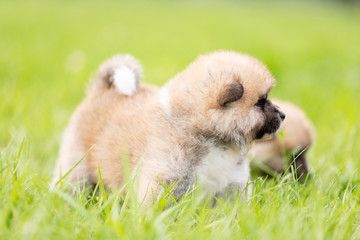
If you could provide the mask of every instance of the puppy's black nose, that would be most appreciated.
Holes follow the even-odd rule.
[[[281,120],[284,120],[286,116],[284,112],[280,111],[280,116]]]

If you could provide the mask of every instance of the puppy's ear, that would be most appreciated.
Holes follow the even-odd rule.
[[[241,83],[236,82],[226,86],[222,92],[220,94],[218,100],[218,104],[223,107],[232,102],[234,102],[238,100],[242,97],[244,93],[244,89]]]

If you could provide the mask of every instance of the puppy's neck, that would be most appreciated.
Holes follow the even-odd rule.
[[[198,137],[202,143],[208,147],[214,147],[225,150],[230,150],[236,152],[237,152],[242,155],[246,155],[251,146],[251,144],[244,140],[235,142],[228,139],[224,139],[217,137],[219,136],[213,136],[199,133]]]

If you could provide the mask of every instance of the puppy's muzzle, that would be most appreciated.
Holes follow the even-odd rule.
[[[255,139],[261,140],[273,138],[280,127],[286,116],[284,112],[280,110],[280,108],[268,101],[266,105],[264,106],[263,111],[263,112],[265,119],[263,126],[259,129],[256,135]]]

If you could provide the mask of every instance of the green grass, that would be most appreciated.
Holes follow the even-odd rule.
[[[257,4],[229,2],[220,3],[212,2],[141,2],[135,3],[86,1],[38,2],[0,1],[0,235],[0,239],[110,239],[114,238],[141,239],[221,239],[225,238],[272,239],[360,239],[360,177],[359,173],[360,161],[360,115],[360,8],[329,4],[317,5],[289,3]],[[89,78],[103,60],[118,52],[131,53],[141,60],[144,67],[144,81],[159,85],[165,82],[200,54],[219,49],[230,49],[251,54],[265,63],[278,81],[270,97],[292,101],[303,108],[317,129],[317,139],[309,155],[315,178],[308,188],[294,183],[290,174],[282,178],[267,181],[256,179],[252,198],[218,204],[214,208],[193,193],[179,203],[164,209],[162,201],[146,210],[138,207],[131,193],[124,198],[119,192],[95,195],[91,199],[85,194],[79,194],[74,197],[64,187],[50,191],[49,185],[63,131],[72,112],[83,97],[85,86]]]

